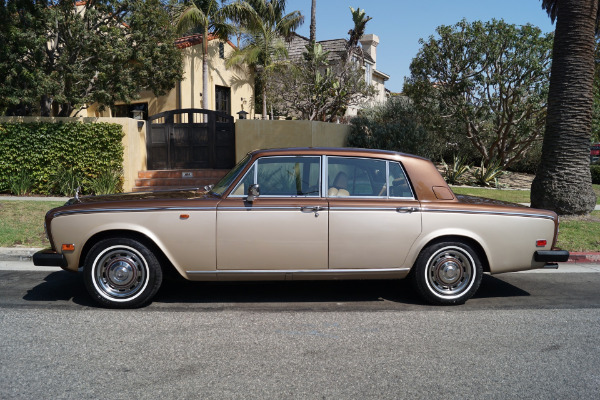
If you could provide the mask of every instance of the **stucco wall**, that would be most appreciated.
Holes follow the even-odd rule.
[[[293,120],[237,120],[236,125],[236,160],[240,161],[250,150],[286,147],[343,147],[351,127],[347,125],[313,121]]]
[[[132,190],[139,170],[146,170],[146,136],[145,121],[139,121],[143,123],[142,128],[138,128],[138,121],[130,118],[87,117],[79,118],[47,117],[0,117],[0,122],[13,123],[50,122],[56,123],[61,122],[102,123],[113,123],[122,125],[124,135],[122,141],[124,149],[123,159],[124,181],[123,190],[127,192]]]
[[[237,118],[237,112],[244,110],[250,113],[247,118],[254,118],[254,76],[250,69],[245,66],[226,68],[225,63],[227,58],[233,53],[234,49],[230,43],[224,43],[224,58],[219,57],[219,40],[209,40],[208,64],[209,70],[209,109],[215,110],[215,85],[229,87],[231,91],[231,115]],[[131,102],[131,104],[148,103],[148,115],[152,116],[161,112],[184,108],[202,108],[203,79],[202,74],[202,44],[196,44],[181,50],[183,54],[183,79],[165,95],[157,97],[150,91],[141,92],[139,98]],[[92,117],[110,117],[111,113],[108,107],[101,111],[96,103],[79,114]],[[117,101],[116,105],[125,104]]]

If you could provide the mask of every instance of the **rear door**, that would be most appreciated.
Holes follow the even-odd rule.
[[[326,161],[326,182],[323,190],[327,189],[329,205],[329,269],[350,269],[363,268],[382,269],[408,267],[404,264],[407,253],[421,232],[421,216],[419,203],[415,198],[409,182],[401,165],[397,162],[377,159],[327,156]]]

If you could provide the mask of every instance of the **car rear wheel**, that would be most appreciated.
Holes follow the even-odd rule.
[[[413,281],[416,289],[423,298],[430,303],[443,305],[462,304],[476,292],[481,282],[483,271],[482,264],[476,251],[468,244],[458,241],[437,243],[429,246],[422,251],[417,260],[414,268]]]
[[[93,299],[103,306],[113,308],[133,308],[142,306],[151,300],[158,290],[162,282],[162,270],[156,257],[148,247],[139,241],[129,238],[111,238],[102,240],[92,247],[86,258],[84,268],[84,278],[86,287]]]

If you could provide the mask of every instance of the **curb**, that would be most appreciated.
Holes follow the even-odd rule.
[[[39,248],[12,248],[0,247],[0,261],[30,261],[34,253],[43,249]]]
[[[570,252],[569,260],[566,262],[571,263],[600,263],[600,252]]]

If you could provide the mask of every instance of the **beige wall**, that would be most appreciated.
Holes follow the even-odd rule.
[[[250,69],[244,66],[238,67],[226,68],[225,63],[226,59],[233,53],[234,49],[228,42],[224,43],[225,59],[220,59],[219,54],[219,40],[209,40],[208,64],[209,68],[210,102],[209,106],[210,110],[215,110],[215,85],[223,86],[231,88],[231,113],[237,120],[237,112],[244,110],[250,113],[247,118],[254,118],[254,77]],[[202,74],[202,45],[198,44],[182,49],[184,71],[183,80],[165,95],[157,97],[150,91],[140,92],[140,98],[131,102],[131,104],[148,103],[148,115],[152,116],[161,112],[183,108],[202,108],[203,79]],[[102,112],[95,103],[82,113],[87,116],[108,117],[112,115],[107,107]],[[116,104],[125,104],[121,102]]]
[[[93,123],[116,123],[122,126],[124,135],[122,141],[124,149],[123,160],[124,181],[123,190],[126,192],[131,191],[135,183],[137,176],[137,172],[141,170],[146,170],[146,136],[145,121],[140,121],[144,125],[138,129],[138,121],[130,118],[87,117],[83,118],[42,117],[41,117],[0,117],[0,123],[20,123],[43,122],[70,122]]]
[[[237,120],[236,125],[236,160],[240,161],[250,150],[286,147],[345,147],[346,138],[350,131],[350,125],[336,124],[323,122],[300,120],[283,120],[279,121],[257,120]]]

